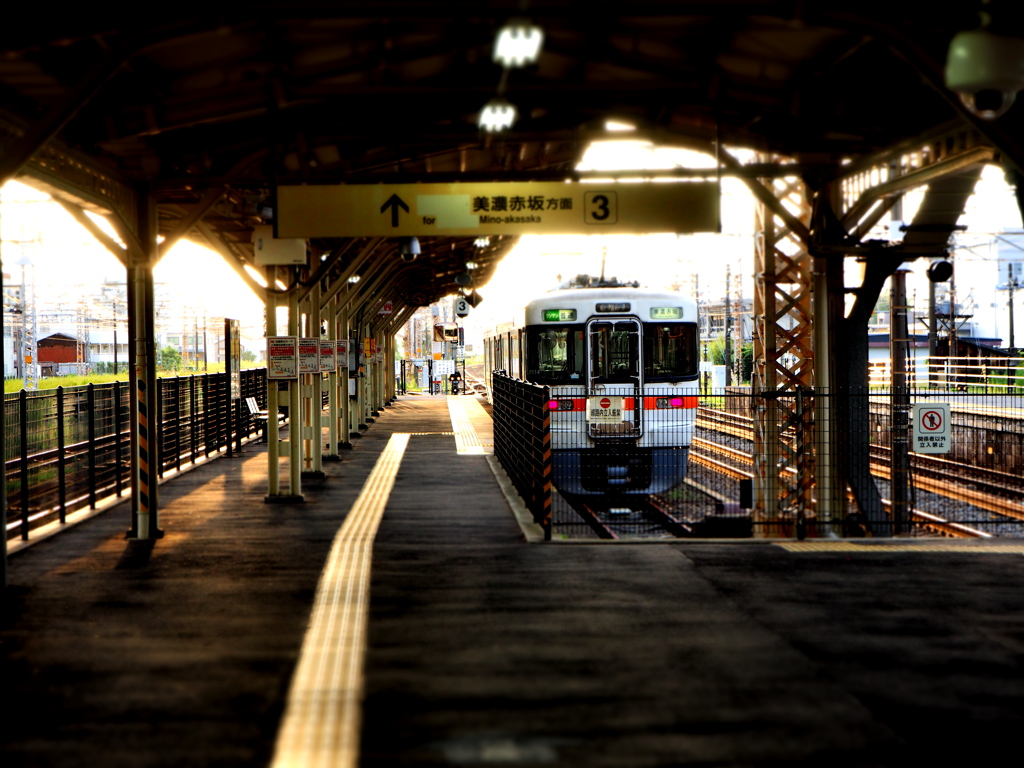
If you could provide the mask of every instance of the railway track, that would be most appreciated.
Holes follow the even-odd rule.
[[[1018,500],[1024,492],[1024,482],[1005,473],[915,454],[912,458],[913,481],[916,489],[929,492],[959,503],[968,504],[984,511],[1018,520],[1024,520],[1024,506]],[[745,468],[753,466],[753,456],[746,451],[695,437],[689,459],[732,479],[753,479],[753,473]],[[752,439],[752,419],[722,412],[712,412],[697,420],[699,426],[746,440]],[[915,521],[926,528],[947,535],[988,538],[991,534],[916,508],[912,513]],[[890,480],[889,449],[884,446],[872,446],[872,475],[883,480]],[[967,476],[974,489],[949,482],[949,478]],[[890,506],[889,500],[883,499],[886,509]]]
[[[651,496],[639,496],[620,499],[609,504],[597,499],[567,499],[573,510],[595,536],[601,539],[615,540],[625,538],[726,538],[748,537],[752,534],[748,515],[699,515],[690,521],[668,502]]]

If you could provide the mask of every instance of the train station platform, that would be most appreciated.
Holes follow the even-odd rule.
[[[305,504],[266,504],[266,447],[249,443],[238,458],[211,461],[161,487],[163,540],[126,541],[128,514],[121,507],[12,556],[0,632],[4,713],[0,749],[4,766],[263,766],[268,765],[899,766],[931,760],[985,764],[1015,753],[1024,721],[1024,547],[1012,540],[954,543],[943,540],[777,542],[539,543],[528,541],[491,468],[489,420],[475,397],[400,397],[338,463],[325,465],[326,481],[304,487]]]

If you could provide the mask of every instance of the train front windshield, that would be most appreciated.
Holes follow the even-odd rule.
[[[527,351],[527,379],[536,383],[551,385],[582,383],[585,359],[584,350],[584,327],[580,325],[559,326],[530,327],[526,328]]]
[[[644,324],[644,345],[645,379],[649,382],[677,381],[698,378],[698,354],[697,325],[690,323],[678,323],[674,324]]]

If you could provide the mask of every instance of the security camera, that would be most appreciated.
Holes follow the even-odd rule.
[[[943,260],[932,262],[927,269],[927,277],[932,282],[945,282],[951,278],[953,271],[953,266],[949,261]]]
[[[945,72],[946,86],[959,94],[962,103],[973,114],[981,118],[990,120],[1002,116],[1013,105],[1017,92],[1024,90],[1024,39],[995,34],[985,29],[961,32],[954,36],[949,47]]]
[[[417,253],[408,252],[401,252],[400,255],[402,260],[407,263],[415,261],[417,257]]]

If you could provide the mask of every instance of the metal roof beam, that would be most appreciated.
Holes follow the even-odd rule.
[[[97,225],[85,212],[83,208],[59,197],[55,197],[52,199],[66,211],[102,245],[120,261],[122,265],[127,266],[128,260],[126,250],[122,245],[112,238]]]
[[[0,187],[13,178],[32,158],[43,147],[68,123],[123,64],[128,57],[124,52],[116,51],[109,54],[87,73],[85,77],[56,104],[47,113],[43,118],[34,124],[11,146],[0,157]]]

